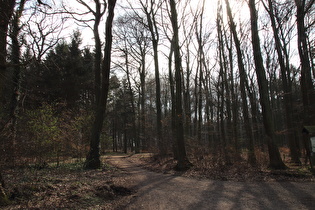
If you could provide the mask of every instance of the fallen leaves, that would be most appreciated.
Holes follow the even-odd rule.
[[[101,170],[82,170],[81,164],[73,165],[68,164],[57,168],[53,167],[44,168],[40,170],[28,167],[17,168],[4,171],[5,179],[7,187],[6,189],[11,199],[12,203],[3,209],[30,209],[34,208],[43,209],[57,209],[61,208],[78,209],[96,209],[100,208],[104,209],[112,209],[119,204],[123,196],[128,196],[134,193],[134,190],[123,187],[125,179],[124,175],[116,168],[106,165]]]
[[[271,170],[263,166],[252,167],[245,161],[240,161],[239,163],[231,165],[219,164],[215,162],[210,158],[205,157],[202,161],[198,160],[191,159],[194,166],[188,170],[184,172],[178,172],[174,170],[176,162],[171,156],[164,157],[154,156],[153,154],[147,155],[137,155],[129,156],[128,159],[136,164],[152,171],[177,175],[185,176],[187,177],[204,178],[215,180],[230,181],[239,181],[243,182],[254,181],[262,181],[266,182],[271,181],[282,181],[305,182],[315,182],[315,177],[309,171],[306,166],[291,166],[286,170]]]

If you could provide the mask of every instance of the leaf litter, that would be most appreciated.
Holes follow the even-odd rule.
[[[270,169],[265,165],[258,165],[255,167],[250,166],[246,161],[240,161],[236,164],[222,164],[215,162],[209,158],[205,158],[201,161],[190,157],[190,159],[194,166],[185,171],[178,172],[174,169],[177,163],[171,156],[160,157],[152,154],[138,154],[129,156],[128,160],[136,164],[149,170],[157,172],[196,178],[202,178],[215,180],[247,182],[262,182],[279,181],[302,182],[315,182],[315,176],[310,172],[308,167],[304,165],[298,166],[287,162],[288,169],[284,170],[276,170]]]
[[[3,170],[3,174],[6,184],[6,191],[11,201],[10,205],[1,208],[3,209],[58,209],[62,208],[69,209],[114,209],[123,203],[128,201],[128,197],[135,193],[135,190],[126,188],[126,175],[117,168],[105,164],[100,170],[83,170],[82,162],[73,164],[66,164],[59,167],[47,167],[39,170],[31,167],[19,167],[12,169]]]
[[[1,209],[58,209],[62,208],[67,209],[116,209],[129,203],[133,196],[136,196],[136,189],[128,188],[130,176],[127,172],[113,166],[105,164],[100,170],[83,170],[83,163],[71,163],[55,167],[48,167],[41,169],[37,169],[30,167],[19,167],[12,169],[7,169],[3,171],[3,175],[6,182],[6,190],[11,200],[11,204]],[[190,169],[183,172],[179,172],[174,170],[176,163],[171,156],[163,157],[155,156],[150,153],[126,156],[127,160],[149,170],[157,172],[196,178],[228,181],[253,182],[287,181],[294,182],[315,182],[315,177],[308,170],[306,166],[292,166],[285,170],[271,170],[263,166],[251,167],[245,162],[240,162],[232,165],[216,164],[209,159],[205,158],[202,161],[191,158],[193,165]]]

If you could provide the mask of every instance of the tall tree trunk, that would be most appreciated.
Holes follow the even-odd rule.
[[[176,131],[175,133],[176,127],[176,106],[175,87],[174,80],[172,70],[172,56],[174,52],[174,39],[172,39],[171,42],[170,50],[168,60],[169,79],[171,96],[171,128],[172,132],[171,133],[172,143],[172,147],[174,155],[174,159],[178,160],[178,150],[176,144],[177,142],[175,141],[176,137]]]
[[[199,91],[198,86],[198,75],[200,68],[199,69],[197,65],[196,72],[194,80],[195,85],[194,90],[194,99],[195,97],[194,104],[194,110],[193,127],[193,135],[198,137],[198,113],[199,115],[198,111],[199,109],[198,103],[199,105],[200,100],[198,100],[199,98],[198,89]]]
[[[173,29],[174,47],[175,69],[176,91],[176,96],[175,94],[176,100],[176,136],[177,144],[178,158],[177,162],[176,169],[180,170],[184,170],[192,166],[188,159],[186,153],[184,134],[183,125],[183,120],[182,97],[182,89],[181,66],[181,59],[179,41],[178,24],[176,6],[175,0],[170,0],[169,3],[170,3],[172,28]]]
[[[202,85],[204,81],[203,74],[203,69],[204,59],[203,54],[204,56],[203,49],[203,38],[202,34],[203,30],[203,22],[204,6],[204,2],[203,0],[199,21],[196,21],[196,36],[198,44],[198,52],[197,50],[198,55],[197,55],[199,71],[199,80],[197,84],[197,80],[196,82],[196,86],[198,84],[198,97],[196,93],[196,97],[198,98],[198,118],[197,133],[198,139],[202,146],[202,137],[203,117],[203,90]],[[199,25],[199,29],[198,31],[198,27]],[[197,79],[197,75],[196,73],[196,77]]]
[[[223,147],[223,152],[226,164],[231,164],[231,160],[229,156],[227,137],[227,132],[225,120],[224,115],[225,111],[229,112],[230,107],[228,107],[229,103],[226,103],[226,96],[229,96],[228,92],[229,92],[226,84],[227,80],[226,74],[227,70],[227,62],[224,47],[225,44],[223,39],[222,22],[222,6],[218,1],[217,18],[217,26],[218,40],[219,62],[220,69],[219,74],[219,81],[218,88],[219,92],[218,93],[220,96],[220,101],[217,102],[221,105],[219,105],[219,112],[220,130],[220,134]],[[226,105],[226,109],[224,109],[225,104]],[[221,77],[221,82],[220,80]]]
[[[157,42],[154,42],[153,46],[154,52],[155,73],[156,93],[156,99],[157,119],[157,136],[159,151],[160,155],[165,155],[167,150],[166,147],[166,143],[164,142],[162,130],[162,120],[161,101],[161,91],[160,82],[159,69],[158,50],[158,46]]]
[[[159,33],[155,17],[155,12],[153,8],[155,4],[153,0],[151,0],[150,6],[148,9],[148,1],[145,6],[141,1],[142,6],[147,18],[149,30],[151,34],[153,49],[155,75],[156,91],[156,106],[157,114],[156,118],[157,122],[157,138],[159,150],[160,155],[165,155],[166,153],[166,146],[164,140],[163,142],[162,127],[162,122],[161,101],[161,95],[159,66],[158,51]]]
[[[191,42],[190,41],[186,41],[188,42],[185,42],[186,52],[187,52],[185,60],[186,60],[186,72],[185,84],[186,88],[184,90],[184,100],[183,98],[184,103],[185,123],[185,134],[189,136],[191,136],[193,135],[192,131],[192,127],[191,116],[192,116],[191,111],[191,97],[190,90],[191,70],[191,66],[190,68],[191,63],[190,54],[190,50],[189,50]],[[186,29],[184,32],[184,36],[186,40],[190,40],[191,38],[190,34],[186,34]]]
[[[94,62],[93,71],[94,69],[94,90],[95,96],[94,94],[93,102],[95,107],[99,104],[101,95],[101,87],[102,81],[101,75],[102,75],[101,71],[102,55],[102,45],[99,32],[99,26],[103,16],[107,8],[107,4],[105,0],[94,0],[92,4],[94,4],[95,8],[94,10],[87,1],[83,0],[76,0],[77,4],[78,3],[86,9],[88,14],[94,15],[93,16],[93,20],[94,24],[93,25],[94,45],[95,49]],[[83,20],[79,22],[87,23],[86,22],[88,21]],[[37,2],[41,3],[41,0]],[[75,15],[76,13],[72,14]]]
[[[304,125],[315,125],[315,91],[312,79],[311,70],[310,60],[309,55],[309,50],[307,42],[307,35],[306,33],[307,29],[304,22],[305,16],[307,12],[311,7],[314,1],[310,1],[308,6],[305,0],[295,0],[297,11],[296,19],[297,23],[298,37],[298,49],[300,58],[301,70],[301,80],[302,98],[303,102],[304,114],[303,121]]]
[[[112,133],[113,147],[113,152],[117,152],[117,141],[116,136],[117,138],[116,132],[117,134],[116,129],[116,119],[113,119],[112,122],[112,126],[113,124],[112,129]]]
[[[99,1],[95,1],[96,7],[96,9],[94,15],[95,19],[93,27],[94,40],[95,44],[95,52],[94,67],[95,81],[94,85],[95,91],[95,105],[99,104],[101,95],[101,65],[102,49],[100,37],[99,32],[99,26],[101,19],[103,15],[101,11],[101,4]]]
[[[124,128],[123,133],[123,150],[125,154],[127,154],[128,148],[127,141],[128,143],[127,138],[127,132],[126,128]]]
[[[315,125],[315,92],[314,85],[312,80],[311,69],[309,54],[309,50],[307,42],[307,35],[306,33],[307,29],[304,22],[305,16],[307,12],[311,7],[315,1],[310,1],[308,5],[306,5],[306,0],[295,0],[296,7],[297,11],[296,19],[297,23],[298,48],[300,60],[301,70],[301,77],[300,81],[302,94],[303,108],[303,125]],[[305,145],[308,145],[309,143],[306,135],[303,135],[303,139],[308,158],[310,161],[312,167],[314,167],[314,160],[312,160],[310,147]]]
[[[190,65],[190,53],[187,53],[186,63],[186,89],[184,93],[184,97],[185,115],[185,126],[186,134],[190,136],[192,135],[192,130],[191,125],[192,127],[191,116],[191,104],[190,85],[190,78],[191,72]],[[187,47],[187,52],[189,51],[188,45]]]
[[[238,132],[237,125],[239,124],[238,107],[237,89],[234,80],[234,72],[233,45],[233,36],[231,36],[230,39],[230,46],[228,49],[229,53],[230,73],[230,77],[231,85],[230,83],[231,88],[230,88],[232,112],[232,119],[233,119],[231,127],[232,131],[232,137],[234,145],[234,151],[235,159],[238,160],[241,158],[240,156],[239,141],[238,136]]]
[[[315,43],[315,40],[310,40],[310,38],[308,35],[307,40],[309,52],[309,56],[311,64],[310,63],[311,67],[311,70],[313,79],[315,79],[315,45],[314,47]]]
[[[87,156],[85,164],[85,168],[92,169],[96,169],[101,167],[100,154],[100,136],[102,131],[104,118],[106,110],[107,99],[108,95],[109,87],[109,83],[110,69],[111,59],[112,37],[112,26],[114,15],[114,11],[116,0],[108,0],[108,14],[106,22],[105,31],[106,36],[105,43],[104,56],[102,70],[102,85],[100,101],[97,105],[95,112],[95,117],[92,129],[92,134],[90,144],[90,150]]]
[[[229,67],[233,68],[233,63],[232,65],[233,60],[231,54],[231,45],[229,48],[229,41],[227,37],[227,31],[223,28],[222,35],[222,41],[224,37],[224,42],[222,43],[225,43],[223,48],[224,56],[224,73],[223,71],[224,80],[225,92],[226,90],[225,98],[227,121],[226,126],[227,130],[226,134],[227,138],[227,143],[228,153],[231,153],[230,149],[231,141],[233,137],[231,131],[233,131],[232,126],[232,111],[231,104],[232,106],[231,99],[231,92],[230,83],[229,81],[231,80],[228,73]],[[228,55],[227,56],[224,47],[228,50],[227,51]]]
[[[268,0],[268,7],[269,8],[265,7],[269,14],[272,26],[278,58],[279,63],[281,72],[282,84],[283,89],[284,93],[284,105],[286,117],[285,123],[286,122],[287,133],[286,135],[288,139],[289,143],[290,151],[292,162],[299,164],[301,163],[299,157],[299,148],[297,140],[295,135],[292,115],[293,111],[292,106],[292,87],[290,86],[291,80],[290,76],[289,63],[285,63],[285,58],[282,49],[286,46],[282,46],[281,41],[279,35],[279,30],[276,24],[276,20],[273,3],[271,0]]]
[[[206,86],[205,84],[206,92],[206,107],[205,105],[207,119],[208,133],[209,150],[214,150],[214,142],[215,136],[214,116],[214,110],[213,97],[212,90],[210,87],[210,78],[209,74],[206,78]]]
[[[13,89],[10,108],[10,121],[11,139],[11,153],[12,163],[14,166],[15,156],[16,133],[17,121],[19,112],[19,108],[21,79],[21,62],[20,64],[21,56],[21,46],[19,42],[19,37],[21,28],[20,23],[20,19],[24,10],[25,0],[21,0],[23,1],[20,1],[19,6],[15,13],[14,13],[11,26],[12,26],[11,32],[10,35],[12,43],[11,46],[11,60],[14,67],[13,72]]]
[[[227,142],[225,125],[224,112],[224,99],[225,101],[224,95],[225,91],[223,79],[223,65],[221,60],[220,62],[220,70],[219,77],[221,77],[221,82],[219,78],[219,81],[222,83],[218,85],[218,94],[220,98],[219,99],[221,100],[218,100],[218,108],[219,117],[218,119],[219,123],[218,123],[220,130],[219,129],[220,136],[220,140],[222,144],[221,149],[221,154],[223,154],[225,163],[226,164],[230,165],[230,160],[227,149]]]
[[[199,76],[199,80],[197,84],[197,80],[196,82],[196,86],[197,86],[198,83],[198,97],[196,93],[196,96],[198,99],[198,117],[197,134],[199,142],[202,143],[202,135],[203,115],[203,90],[202,85],[204,81],[203,75],[204,55],[203,50],[203,46],[204,44],[202,35],[203,29],[203,22],[204,4],[204,0],[202,6],[201,11],[199,25],[199,31],[198,28],[198,21],[196,21],[196,34],[198,45],[198,56]],[[197,74],[196,77],[197,79]]]
[[[270,102],[268,83],[266,76],[265,69],[263,63],[258,30],[258,25],[257,20],[258,18],[255,4],[255,0],[249,0],[250,16],[251,20],[251,24],[252,44],[254,57],[255,67],[258,82],[260,97],[260,103],[262,108],[263,120],[265,130],[267,137],[268,148],[269,158],[270,163],[269,166],[270,168],[279,169],[285,169],[286,167],[281,158],[279,150],[275,142],[275,137],[273,116],[271,107]]]
[[[6,64],[7,56],[7,44],[8,28],[11,18],[13,14],[15,4],[15,0],[0,0],[0,52],[0,98],[1,96],[0,105],[0,114],[2,115],[4,111],[4,104],[5,102],[4,97],[4,93],[3,93],[5,86],[6,82],[7,70],[7,62]],[[2,128],[4,122],[0,122],[0,124]]]
[[[145,77],[145,58],[146,56],[144,52],[141,56],[142,56],[142,64],[140,68],[139,66],[140,76],[140,85],[141,89],[140,100],[140,108],[141,106],[140,113],[140,137],[142,149],[147,149],[146,132],[146,115],[145,117],[146,110],[145,97],[146,91],[146,87],[145,82],[146,84]]]
[[[135,153],[140,153],[139,141],[139,137],[136,124],[136,115],[135,117],[136,110],[135,106],[133,90],[132,89],[130,76],[129,63],[128,53],[126,43],[125,41],[125,48],[126,50],[124,51],[125,57],[126,72],[127,78],[128,86],[130,97],[130,101],[132,108],[132,124],[133,132],[132,136],[134,140],[135,146]]]
[[[3,91],[5,86],[6,74],[6,69],[7,63],[6,65],[7,53],[7,35],[9,23],[11,19],[13,12],[15,4],[15,0],[0,0],[0,53],[0,98],[1,96],[0,105],[0,114],[2,115],[4,110]],[[0,189],[0,205],[5,205],[8,201],[7,197],[5,193],[3,184],[4,182],[2,178],[1,169],[0,172],[0,182],[1,180]],[[2,126],[2,122],[0,122],[1,127]]]
[[[245,86],[247,78],[242,55],[241,46],[237,33],[235,24],[233,18],[232,14],[228,0],[225,0],[226,4],[228,17],[229,19],[229,23],[233,37],[235,45],[236,50],[237,52],[238,66],[240,78],[240,86],[242,102],[242,109],[243,113],[244,123],[246,134],[248,138],[248,160],[251,165],[256,165],[256,158],[254,148],[254,142],[251,125],[250,123],[249,112],[247,97],[246,92],[246,88]]]
[[[216,109],[216,125],[214,129],[215,134],[216,133],[214,141],[214,155],[217,155],[222,156],[223,153],[221,147],[222,149],[221,141],[222,141],[221,137],[220,122],[220,99],[221,95],[220,90],[220,76],[219,79],[216,85],[217,95],[216,102],[217,100],[215,111]],[[220,159],[222,159],[221,157]]]
[[[198,127],[197,125],[198,131],[197,129],[198,136],[198,140],[201,144],[202,146],[202,134],[203,116],[203,110],[202,112],[203,106],[202,107],[203,103],[202,85],[203,77],[203,70],[201,62],[199,65],[199,74],[198,97]]]

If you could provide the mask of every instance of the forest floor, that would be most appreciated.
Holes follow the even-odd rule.
[[[11,202],[8,206],[0,207],[0,209],[89,209],[114,209],[122,203],[125,197],[129,197],[133,193],[132,189],[125,188],[127,174],[123,171],[106,163],[107,156],[102,158],[103,165],[101,169],[95,170],[84,170],[82,161],[71,160],[70,162],[61,163],[58,168],[54,165],[41,168],[30,166],[3,170],[2,173],[5,183],[5,189]]]
[[[149,154],[127,155],[112,155],[103,157],[104,166],[98,170],[82,170],[82,163],[72,163],[62,164],[58,167],[48,167],[41,169],[30,167],[22,167],[3,171],[3,175],[6,182],[6,188],[11,200],[11,204],[1,209],[151,209],[258,209],[314,209],[315,203],[315,177],[303,170],[293,169],[282,171],[261,170],[238,169],[234,167],[218,167],[211,170],[201,170],[197,165],[185,172],[177,172],[172,169],[175,163],[171,158],[160,159]]]

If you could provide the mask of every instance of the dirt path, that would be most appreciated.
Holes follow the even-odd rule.
[[[125,206],[120,207],[120,209],[137,209],[155,210],[160,209],[166,210],[185,209],[189,210],[212,209],[270,209],[295,209],[315,209],[315,183],[283,182],[240,182],[207,180],[200,180],[151,172],[141,168],[130,162],[123,156],[112,156],[107,160],[112,164],[127,172],[128,176],[127,180],[128,186],[137,191]]]

